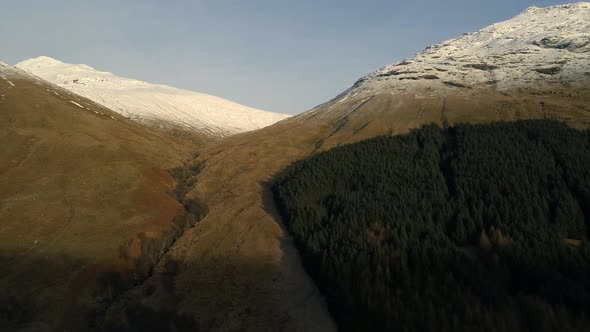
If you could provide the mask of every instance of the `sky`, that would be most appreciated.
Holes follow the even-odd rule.
[[[153,83],[165,84],[214,95],[264,110],[292,114],[298,114],[329,100],[352,85],[358,78],[387,64],[403,60],[430,45],[513,17],[531,5],[544,6],[566,3],[571,1],[479,0],[422,0],[406,1],[384,0],[200,0],[186,1],[122,0],[114,1],[56,0],[50,1],[0,0],[0,60],[13,64],[28,58],[46,55],[68,63],[83,63],[100,70]]]

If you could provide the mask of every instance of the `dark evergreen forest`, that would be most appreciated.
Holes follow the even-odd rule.
[[[443,129],[431,124],[401,136],[379,137],[355,144],[338,147],[295,163],[276,175],[272,187],[279,211],[299,250],[305,267],[327,299],[341,331],[403,331],[590,331],[590,247],[588,242],[590,226],[590,134],[549,119],[472,125],[467,124]]]

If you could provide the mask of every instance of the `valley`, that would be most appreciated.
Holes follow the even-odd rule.
[[[575,128],[587,128],[590,123],[590,81],[580,70],[574,78],[576,84],[540,80],[535,85],[510,87],[500,91],[493,86],[476,84],[467,89],[451,87],[443,90],[429,80],[408,91],[377,85],[368,79],[331,101],[262,130],[232,136],[204,147],[198,159],[206,165],[197,177],[196,186],[187,194],[206,198],[210,213],[177,241],[168,255],[185,266],[175,278],[177,291],[188,294],[180,306],[204,313],[210,323],[206,328],[226,330],[239,326],[247,330],[310,330],[325,331],[334,328],[321,301],[316,298],[317,290],[297,272],[294,276],[292,262],[299,260],[286,233],[269,197],[269,184],[273,175],[291,163],[315,152],[381,135],[399,135],[429,123],[446,126],[464,122],[488,123],[493,121],[549,118],[560,120]],[[215,268],[207,273],[202,270],[203,262],[212,262]],[[554,9],[565,15],[572,8],[558,7]],[[428,90],[444,92],[428,96],[421,93]],[[579,53],[585,64],[590,60],[587,53]],[[588,12],[590,5],[582,3],[580,11]],[[534,30],[539,28],[533,25],[528,28]]]
[[[294,116],[262,111],[199,93],[123,78],[82,65],[71,65],[45,56],[27,60],[14,67],[0,62],[0,238],[0,306],[11,309],[0,313],[0,323],[10,331],[151,331],[322,331],[361,330],[366,322],[346,324],[325,287],[307,266],[310,253],[302,250],[302,235],[293,231],[290,216],[279,213],[271,187],[285,169],[350,148],[357,148],[371,139],[391,140],[416,134],[425,125],[445,131],[469,123],[479,130],[491,123],[533,123],[556,122],[564,136],[590,128],[590,3],[580,3],[542,8],[533,7],[511,19],[432,46],[412,57],[386,66],[357,80],[350,88],[326,103]],[[374,328],[393,328],[399,320],[376,321]],[[337,165],[327,170],[322,178],[343,176]],[[586,239],[578,235],[574,240],[586,246]],[[319,176],[312,172],[300,176]]]

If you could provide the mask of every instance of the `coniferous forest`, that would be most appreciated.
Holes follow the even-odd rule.
[[[340,330],[453,331],[590,331],[590,249],[588,241],[590,228],[590,132],[570,128],[560,122],[545,120],[525,121],[455,126],[444,130],[431,124],[401,136],[379,137],[314,155],[290,166],[276,176],[272,187],[279,210],[300,251],[306,269],[327,299]]]

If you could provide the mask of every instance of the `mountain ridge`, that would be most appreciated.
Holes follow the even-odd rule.
[[[214,136],[225,136],[247,131],[259,129],[289,117],[289,115],[269,112],[260,110],[246,106],[218,97],[159,84],[153,84],[143,81],[116,76],[112,73],[99,71],[87,65],[81,64],[70,64],[45,56],[20,61],[15,67],[19,68],[75,93],[90,99],[109,108],[122,115],[139,122],[157,126],[167,123],[178,126],[199,131]]]

